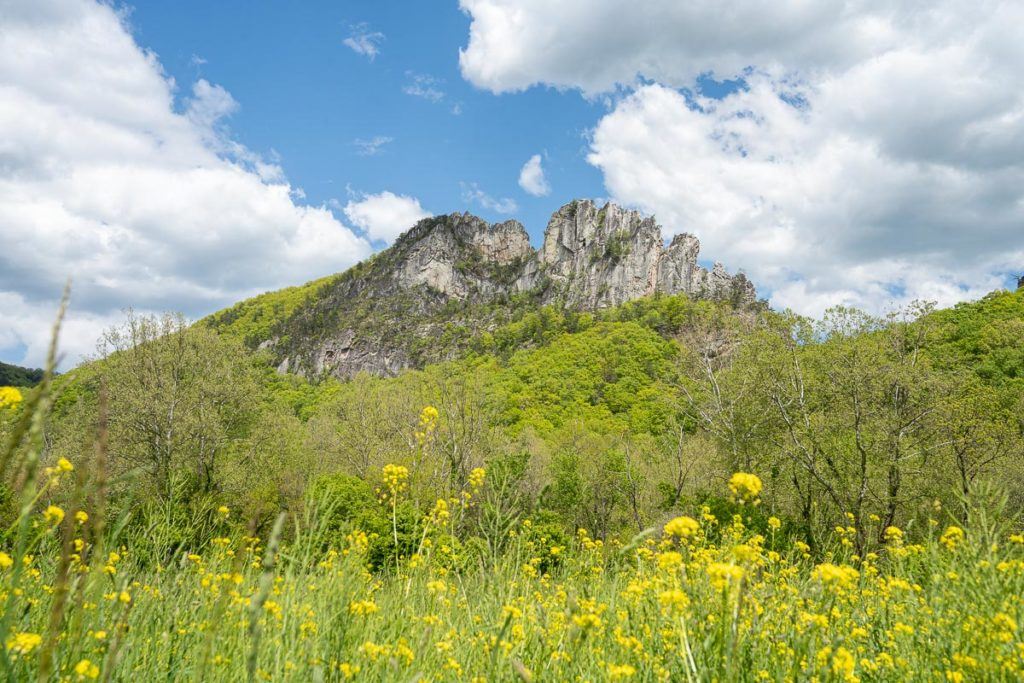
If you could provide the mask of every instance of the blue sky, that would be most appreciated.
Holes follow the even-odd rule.
[[[305,2],[301,3],[239,2],[134,2],[130,20],[139,43],[157,52],[166,71],[185,87],[199,76],[226,88],[241,105],[227,122],[238,141],[263,154],[276,152],[290,181],[304,190],[308,202],[348,201],[349,190],[373,194],[385,190],[418,198],[424,208],[433,213],[469,210],[492,221],[515,217],[525,225],[537,245],[551,212],[574,197],[601,197],[604,193],[600,172],[586,162],[588,130],[606,109],[601,101],[591,101],[575,92],[543,87],[521,93],[497,95],[471,85],[460,75],[458,53],[465,44],[471,19],[452,2]],[[553,191],[547,197],[534,197],[520,189],[517,180],[521,166],[535,153],[544,155],[543,168]],[[513,198],[518,209],[507,215],[464,200],[464,186],[472,184],[495,198]],[[383,33],[373,60],[352,50],[342,42],[350,35]],[[424,86],[443,94],[439,102],[403,92],[418,76],[434,79]],[[361,155],[355,141],[392,138],[372,156]]]
[[[549,214],[573,198],[609,199],[657,217],[666,238],[687,231],[701,239],[701,261],[744,271],[772,306],[816,317],[831,306],[848,304],[879,314],[921,299],[948,306],[1016,283],[1024,258],[1024,3],[1005,0],[937,0],[923,13],[917,0],[836,0],[829,2],[734,0],[726,5],[700,0],[435,0],[431,2],[159,2],[148,0],[11,0],[0,5],[0,345],[0,359],[33,366],[43,361],[52,314],[66,279],[73,280],[72,304],[62,342],[66,368],[92,352],[100,332],[121,320],[126,306],[142,312],[179,311],[194,319],[255,294],[339,272],[379,250],[423,215],[469,210],[490,220],[520,219],[538,245]]]

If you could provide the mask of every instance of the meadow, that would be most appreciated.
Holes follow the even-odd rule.
[[[901,528],[884,529],[885,547],[860,557],[853,550],[854,527],[836,527],[830,546],[813,557],[807,544],[780,537],[781,520],[769,516],[765,534],[750,526],[762,485],[755,475],[738,473],[729,480],[729,494],[741,512],[722,520],[706,508],[673,519],[626,542],[596,540],[583,528],[572,537],[554,539],[527,518],[510,531],[507,546],[497,555],[458,543],[452,532],[488,483],[482,468],[458,497],[438,500],[421,524],[417,551],[373,571],[367,553],[375,539],[356,528],[332,533],[318,527],[316,509],[301,521],[280,516],[268,539],[241,533],[226,506],[218,510],[214,536],[206,547],[180,551],[165,565],[147,568],[135,556],[131,537],[113,546],[102,531],[102,510],[49,508],[23,516],[0,556],[0,597],[3,601],[4,677],[9,680],[163,680],[602,681],[606,680],[739,681],[1019,680],[1024,670],[1024,644],[1018,623],[1024,591],[1024,536],[1006,533],[980,513],[964,528],[943,522],[939,509],[920,542],[908,543]],[[379,504],[395,514],[407,489],[408,469],[389,465],[380,473]],[[76,485],[74,465],[62,461],[40,473],[37,495],[54,487]]]

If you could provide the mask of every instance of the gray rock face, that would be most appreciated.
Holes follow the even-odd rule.
[[[698,264],[699,240],[693,235],[679,234],[666,246],[655,219],[610,203],[600,208],[586,199],[565,204],[550,219],[541,249],[533,251],[524,227],[514,220],[493,224],[464,212],[424,219],[401,236],[392,247],[343,274],[312,301],[292,315],[276,337],[260,345],[277,354],[279,371],[318,376],[330,374],[345,379],[361,371],[392,376],[404,369],[441,359],[432,348],[451,354],[459,344],[450,337],[454,329],[470,335],[492,330],[500,316],[502,302],[516,294],[529,294],[532,301],[585,310],[602,309],[658,292],[729,301],[741,306],[756,302],[754,286],[741,274],[731,275],[718,263],[709,271]]]
[[[405,249],[400,267],[394,274],[396,283],[405,289],[423,285],[450,298],[464,299],[474,295],[494,295],[501,288],[488,271],[488,267],[478,268],[473,266],[508,266],[526,260],[533,252],[526,232],[521,224],[514,220],[492,225],[474,215],[457,213],[438,219],[428,219],[403,236]]]
[[[547,226],[543,246],[536,254],[532,265],[517,282],[518,291],[528,291],[547,284],[544,299],[549,302],[559,301],[572,308],[593,309],[616,305],[657,292],[669,294],[684,293],[695,298],[730,299],[739,304],[749,304],[756,300],[756,292],[744,275],[730,276],[719,263],[710,273],[698,265],[699,242],[694,235],[678,234],[666,249],[660,228],[653,219],[610,203],[600,208],[588,199],[568,204],[555,213]]]

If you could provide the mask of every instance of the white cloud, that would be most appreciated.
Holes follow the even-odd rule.
[[[344,209],[344,213],[353,224],[364,230],[370,239],[377,242],[390,243],[402,233],[419,221],[432,215],[423,209],[418,200],[412,197],[394,194],[388,190],[377,194],[364,195],[357,201],[349,201]]]
[[[339,222],[327,208],[296,204],[301,191],[287,183],[280,167],[231,139],[223,120],[239,106],[226,90],[204,80],[197,81],[182,108],[175,106],[173,82],[164,74],[156,56],[136,45],[122,18],[111,6],[80,0],[41,0],[6,9],[0,27],[0,245],[0,323],[6,332],[0,339],[0,353],[11,354],[28,347],[21,361],[35,366],[42,361],[49,324],[66,277],[73,277],[73,303],[63,344],[70,363],[92,348],[96,332],[128,305],[144,310],[179,310],[196,317],[254,293],[342,270],[372,253],[369,243]]]
[[[464,202],[471,203],[476,203],[485,208],[500,214],[511,214],[518,210],[518,204],[511,198],[495,198],[480,189],[476,183],[462,183],[462,197]]]
[[[498,93],[540,84],[579,89],[588,96],[615,90],[612,108],[592,130],[590,162],[602,170],[607,190],[616,199],[654,212],[671,232],[696,231],[708,256],[745,269],[776,304],[812,313],[840,301],[875,309],[921,296],[949,304],[1007,283],[1007,274],[1024,266],[1024,47],[1017,28],[1024,24],[1024,4],[996,0],[974,3],[949,0],[924,6],[916,2],[738,2],[725,11],[720,3],[668,0],[626,5],[616,1],[461,0],[472,19],[469,44],[459,57],[464,77]],[[701,95],[698,78],[709,72],[719,79],[742,77],[747,87],[718,100]]]
[[[367,23],[361,23],[351,27],[349,37],[343,40],[343,44],[351,49],[358,54],[365,56],[372,62],[379,53],[379,44],[385,39],[385,35],[381,32],[371,31]]]
[[[520,173],[518,182],[521,188],[529,194],[539,197],[545,196],[549,194],[551,190],[550,186],[547,181],[542,166],[542,159],[540,154],[534,154],[523,166]]]
[[[357,153],[361,156],[373,156],[380,152],[383,147],[394,141],[394,138],[387,136],[374,136],[373,138],[367,139],[357,139],[353,141],[353,145],[357,148]]]
[[[421,74],[409,71],[406,75],[408,81],[402,89],[404,93],[413,96],[422,98],[436,104],[445,99],[445,94],[441,87],[443,80],[426,74]]]

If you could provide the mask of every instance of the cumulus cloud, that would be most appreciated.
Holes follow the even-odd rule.
[[[0,327],[0,353],[24,352],[21,362],[37,366],[42,360],[48,326],[67,276],[73,279],[73,306],[63,344],[69,363],[92,350],[97,333],[129,305],[142,310],[179,310],[196,317],[249,295],[342,270],[372,253],[369,243],[342,224],[327,208],[297,204],[301,191],[288,184],[278,163],[264,158],[231,139],[224,121],[239,105],[222,87],[200,79],[180,107],[175,100],[175,83],[164,74],[156,55],[137,46],[119,13],[108,5],[80,0],[41,0],[6,8],[0,28],[0,240]]]
[[[476,183],[462,183],[462,197],[464,202],[471,203],[475,203],[485,208],[500,214],[511,214],[518,210],[518,206],[514,199],[510,198],[496,198],[481,190]]]
[[[521,188],[529,194],[539,197],[545,196],[549,194],[551,190],[550,186],[546,179],[542,165],[542,159],[540,154],[534,154],[524,165],[521,170],[518,181]]]
[[[348,47],[358,54],[365,56],[372,62],[379,53],[379,44],[386,38],[383,33],[370,30],[369,25],[365,23],[360,23],[351,27],[349,36],[342,41],[344,45]]]
[[[924,7],[915,2],[736,2],[725,12],[719,3],[666,0],[627,5],[609,0],[544,3],[539,1],[461,0],[472,19],[469,43],[459,57],[464,76],[477,85],[500,93],[539,84],[578,89],[588,96],[615,90],[613,108],[593,128],[588,160],[603,172],[607,189],[615,199],[654,212],[670,232],[689,231],[700,235],[706,255],[747,271],[776,304],[815,314],[831,303],[848,303],[876,310],[920,296],[949,304],[1008,283],[1007,275],[1024,265],[1024,53],[1017,29],[1024,21],[1021,3],[947,0]],[[744,86],[718,100],[701,94],[701,76],[740,78]]]
[[[402,233],[424,218],[432,215],[423,209],[418,200],[412,197],[394,194],[388,190],[375,194],[364,195],[358,200],[349,201],[344,209],[344,213],[352,223],[363,230],[372,241],[390,243]]]

